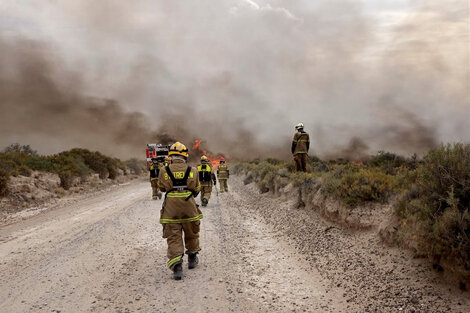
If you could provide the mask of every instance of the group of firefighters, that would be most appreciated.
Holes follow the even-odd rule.
[[[186,146],[179,141],[170,146],[152,145],[155,153],[149,162],[150,179],[152,187],[152,199],[162,199],[162,193],[165,193],[163,204],[160,213],[160,222],[163,227],[163,238],[167,239],[168,248],[167,253],[168,260],[167,265],[173,272],[174,279],[181,280],[183,272],[183,257],[186,252],[188,259],[188,268],[192,269],[196,267],[199,261],[197,254],[201,249],[199,242],[200,220],[204,217],[196,201],[197,196],[201,193],[201,206],[206,207],[209,202],[213,188],[216,184],[218,179],[221,193],[228,192],[227,180],[229,179],[229,171],[224,157],[220,157],[215,176],[214,167],[206,155],[201,156],[199,165],[195,168],[188,165],[189,152]],[[296,132],[294,136],[291,149],[295,162],[297,171],[306,171],[307,157],[310,142],[308,133],[304,132],[304,125],[300,123],[295,126]]]

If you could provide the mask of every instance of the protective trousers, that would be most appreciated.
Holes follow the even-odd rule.
[[[212,190],[212,186],[205,186],[201,185],[201,199],[205,199],[210,200]]]
[[[168,247],[167,254],[169,260],[167,264],[170,269],[176,264],[181,262],[184,254],[184,248],[186,247],[188,255],[200,251],[199,242],[200,221],[181,223],[175,223],[163,224],[163,238],[167,239],[167,243]],[[184,233],[184,244],[183,241],[183,231]]]
[[[228,191],[228,188],[227,179],[219,178],[220,190],[222,192]]]
[[[158,179],[156,178],[151,178],[151,182],[152,192],[152,197],[153,199],[157,199],[160,193],[159,189],[158,188]]]
[[[307,170],[307,162],[308,158],[307,153],[299,153],[293,156],[296,164],[296,170],[306,172]]]

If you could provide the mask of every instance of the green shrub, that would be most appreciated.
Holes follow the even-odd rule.
[[[18,165],[10,156],[11,155],[0,154],[0,169],[7,173],[9,175],[15,176],[18,175],[18,170],[19,166]]]
[[[35,156],[37,155],[37,151],[33,150],[29,145],[21,145],[18,143],[14,143],[7,147],[3,150],[3,153],[7,154],[11,153],[15,153],[28,155]]]
[[[55,170],[54,163],[52,158],[47,156],[31,156],[25,160],[24,165],[29,168],[33,170],[39,171],[50,172],[54,172]]]
[[[394,189],[396,182],[393,177],[382,172],[380,169],[376,168],[369,169],[362,167],[352,165],[348,165],[339,169],[334,173],[327,176],[324,183],[327,192],[336,198],[342,200],[346,205],[353,207],[368,202],[385,202]]]
[[[134,158],[127,160],[123,163],[136,174],[139,175],[145,172],[146,170],[146,165],[144,161],[139,160],[135,158]]]
[[[470,145],[458,144],[452,145],[443,145],[431,151],[424,157],[421,165],[416,169],[416,173],[409,177],[409,189],[404,191],[397,203],[397,213],[404,221],[401,231],[401,237],[408,241],[417,241],[418,253],[427,255],[438,264],[440,260],[446,260],[462,266],[465,271],[470,274],[470,222],[469,217],[470,195]]]
[[[113,180],[117,178],[118,174],[118,170],[119,166],[118,162],[114,159],[108,159],[104,162],[106,163],[106,168],[109,174],[108,177]]]
[[[88,168],[89,168],[96,173],[98,173],[100,178],[103,179],[107,178],[109,174],[107,162],[110,158],[105,156],[98,152],[92,152],[86,149],[76,148],[69,151],[62,153],[71,156],[75,158],[81,158]]]
[[[6,196],[8,188],[8,184],[9,176],[7,172],[2,169],[0,169],[0,197]]]
[[[366,162],[367,165],[373,167],[377,167],[381,168],[384,173],[391,175],[396,175],[401,168],[405,168],[409,170],[416,169],[419,163],[419,159],[415,153],[411,158],[406,158],[390,152],[379,151],[372,159]]]
[[[26,176],[26,177],[30,177],[32,173],[32,170],[27,167],[23,165],[21,165],[18,169],[18,171],[19,175]]]
[[[72,187],[74,176],[71,171],[67,170],[62,170],[58,173],[60,180],[60,186],[66,190],[70,189],[70,187]]]

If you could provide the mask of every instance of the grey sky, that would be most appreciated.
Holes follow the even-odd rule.
[[[398,122],[405,112],[419,116],[418,121],[436,130],[437,141],[470,140],[470,131],[463,127],[469,116],[469,9],[467,1],[346,0],[292,1],[247,0],[157,1],[24,1],[2,0],[0,4],[0,36],[7,39],[26,38],[40,41],[46,44],[45,52],[63,72],[78,73],[80,83],[74,86],[76,92],[91,96],[117,99],[127,111],[138,111],[155,117],[156,128],[164,124],[162,113],[176,115],[187,109],[198,121],[189,126],[189,131],[196,132],[222,149],[228,149],[237,139],[235,133],[225,129],[221,138],[218,125],[228,119],[227,127],[241,126],[254,134],[257,141],[271,145],[289,141],[294,124],[302,120],[312,134],[318,151],[323,152],[338,149],[356,135],[369,143],[371,150],[392,149],[405,153],[413,151],[391,139],[384,142],[376,133],[402,127],[412,132],[408,121]]]

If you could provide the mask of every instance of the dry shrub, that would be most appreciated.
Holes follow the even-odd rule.
[[[386,202],[396,186],[395,178],[382,172],[379,168],[365,168],[353,165],[349,165],[341,167],[335,172],[329,175],[325,176],[324,182],[327,192],[334,197],[343,201],[347,206],[352,207],[368,202]]]
[[[8,190],[8,184],[9,176],[7,172],[1,169],[0,170],[0,197],[2,197],[6,195]]]
[[[429,256],[436,264],[443,263],[451,263],[470,276],[470,218],[469,214],[470,198],[470,145],[458,144],[444,145],[429,152],[423,159],[423,163],[417,169],[414,175],[410,175],[410,183],[411,187],[402,194],[397,204],[397,213],[403,220],[401,231],[401,237],[404,243],[415,242],[417,253]]]

